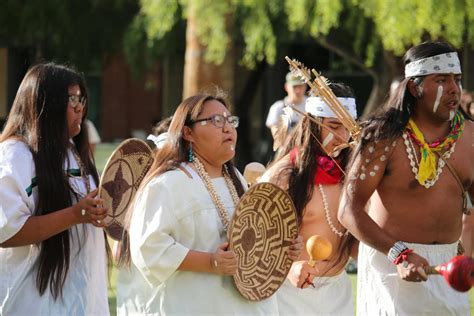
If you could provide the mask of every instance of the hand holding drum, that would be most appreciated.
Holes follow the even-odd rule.
[[[328,239],[320,235],[313,235],[307,240],[306,245],[306,249],[310,258],[307,263],[312,267],[314,267],[317,261],[321,261],[326,259],[330,257],[332,253],[332,245]],[[308,283],[314,286],[309,278],[309,272],[305,281],[302,285],[301,288]]]

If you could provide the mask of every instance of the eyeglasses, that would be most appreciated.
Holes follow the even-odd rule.
[[[226,120],[233,128],[237,128],[239,125],[239,117],[235,116],[228,116],[226,117],[222,115],[217,114],[206,118],[200,119],[192,121],[190,121],[190,124],[201,122],[201,125],[206,125],[208,121],[212,121],[211,122],[215,127],[219,128],[223,128],[225,124]]]
[[[85,107],[86,106],[87,100],[85,96],[79,95],[69,95],[68,98],[69,103],[68,103],[74,110],[80,102],[83,107]]]

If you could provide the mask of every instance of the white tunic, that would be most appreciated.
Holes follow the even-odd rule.
[[[151,181],[143,190],[134,207],[130,230],[130,242],[132,263],[129,271],[125,270],[119,271],[117,290],[118,314],[195,315],[209,314],[230,315],[253,315],[257,314],[266,315],[277,314],[277,304],[274,296],[258,302],[249,301],[242,297],[234,286],[232,277],[208,273],[176,271],[189,251],[215,252],[220,243],[227,241],[220,218],[208,192],[199,176],[194,171],[191,179],[182,170],[173,170],[160,175]],[[212,180],[214,186],[230,216],[232,216],[234,209],[233,201],[223,178],[217,178]]]
[[[37,272],[34,266],[39,254],[39,248],[35,245],[10,248],[0,248],[0,315],[109,315],[107,292],[107,267],[104,237],[102,229],[97,228],[90,224],[71,227],[70,240],[70,265],[67,277],[63,288],[63,297],[55,301],[48,287],[41,297],[35,283]],[[33,215],[38,197],[37,187],[32,183],[35,176],[35,168],[31,153],[26,144],[13,140],[8,140],[0,144],[0,243],[4,242],[16,234],[23,226],[29,217]],[[81,192],[86,192],[85,186],[81,178],[76,179],[70,178],[70,184]],[[74,157],[69,153],[65,169],[79,169]],[[94,182],[91,177],[91,187],[95,188]]]
[[[303,102],[299,104],[292,104],[288,101],[288,97],[285,97],[284,99],[276,101],[270,108],[267,117],[266,121],[266,125],[269,129],[270,127],[277,126],[284,112],[285,105],[291,105],[295,107],[300,111],[305,112],[305,106],[306,98],[304,98]],[[293,126],[301,120],[301,115],[295,111],[293,111],[290,117],[291,125]]]
[[[380,315],[470,315],[467,293],[457,292],[448,285],[442,276],[436,275],[429,276],[427,282],[408,282],[399,277],[395,265],[388,259],[386,255],[372,248],[361,242],[359,246],[358,263],[357,315],[363,316]],[[457,243],[450,244],[432,245],[417,244],[404,242],[410,249],[427,259],[431,266],[447,262],[457,254]]]
[[[352,296],[352,284],[346,272],[342,271],[339,275],[328,277],[317,277],[313,279],[314,287],[310,286],[304,289],[298,288],[291,284],[287,278],[276,293],[278,303],[279,315],[327,315],[350,316],[354,316],[354,308]]]

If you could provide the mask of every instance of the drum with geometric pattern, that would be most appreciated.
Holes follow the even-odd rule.
[[[105,230],[109,236],[116,240],[120,240],[122,237],[124,223],[128,209],[143,179],[150,168],[153,161],[153,154],[151,149],[143,140],[131,138],[126,140],[119,145],[109,158],[101,177],[98,194],[100,198],[104,199],[104,206],[107,210],[107,216],[105,219],[106,226]]]
[[[275,293],[284,281],[290,269],[292,262],[287,253],[291,243],[298,235],[298,223],[294,205],[287,193],[274,184],[268,183],[258,183],[253,186],[242,196],[236,208],[229,230],[229,248],[236,254],[238,262],[237,272],[234,276],[234,282],[239,292],[246,298],[253,301],[260,300],[270,296]]]

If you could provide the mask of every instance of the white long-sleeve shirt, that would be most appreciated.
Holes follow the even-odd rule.
[[[55,301],[48,287],[40,297],[35,281],[37,271],[34,266],[39,254],[39,247],[35,245],[7,248],[0,248],[0,315],[109,315],[107,291],[107,262],[103,230],[90,224],[76,225],[70,229],[70,264],[68,274],[63,289],[63,297]],[[14,140],[8,140],[0,144],[0,243],[4,242],[19,232],[29,217],[33,215],[38,198],[38,191],[35,184],[35,167],[32,155],[25,143]],[[71,186],[82,193],[86,193],[86,187],[81,177],[75,178],[69,178]],[[65,169],[79,170],[78,165],[71,151],[65,164]],[[95,188],[94,180],[90,177],[91,188]]]

